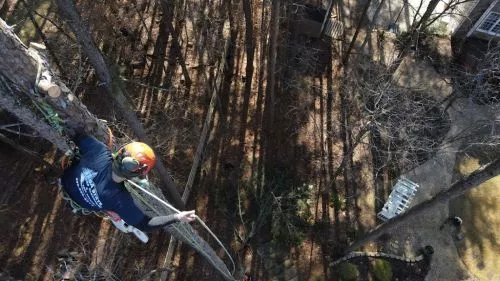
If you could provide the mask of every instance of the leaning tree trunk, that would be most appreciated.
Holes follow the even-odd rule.
[[[415,206],[401,215],[400,215],[377,227],[355,242],[347,248],[346,252],[351,252],[361,247],[367,243],[390,231],[394,231],[404,222],[409,218],[420,214],[426,210],[441,203],[445,203],[452,199],[457,197],[463,194],[469,190],[476,187],[482,183],[500,174],[500,159],[498,159],[481,169],[477,170],[467,177],[454,183],[450,188],[439,193],[432,198],[421,203]]]
[[[6,23],[0,18],[0,106],[15,116],[22,122],[38,132],[39,136],[54,144],[63,152],[67,150],[68,146],[62,133],[71,136],[76,128],[83,128],[89,133],[104,141],[108,139],[107,126],[92,114],[88,110],[68,88],[52,74],[43,45],[31,44],[29,48],[21,42]],[[57,124],[58,128],[49,125],[40,112],[33,112],[24,102],[31,100],[39,109],[47,105],[57,113],[57,118],[65,121]]]
[[[401,43],[402,49],[399,53],[397,57],[390,67],[388,71],[390,75],[393,75],[399,67],[406,56],[410,53],[411,47],[413,44],[412,42],[419,33],[423,32],[426,27],[427,29],[427,23],[430,17],[441,0],[431,0],[426,9],[423,15],[418,22],[413,22],[413,23],[408,32],[409,33]]]
[[[70,27],[95,70],[98,77],[102,82],[110,98],[114,100],[120,112],[132,129],[135,135],[140,139],[146,142],[150,142],[150,138],[147,135],[145,130],[133,111],[130,109],[123,90],[119,87],[113,87],[114,83],[112,76],[99,49],[95,45],[86,26],[83,22],[72,0],[56,0],[60,14],[64,17],[67,23]],[[168,197],[177,208],[182,209],[186,209],[182,200],[178,189],[173,181],[171,176],[161,161],[160,157],[157,158],[156,170],[159,174],[161,179],[165,185],[169,196]]]

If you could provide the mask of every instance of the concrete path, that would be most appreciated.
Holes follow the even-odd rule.
[[[392,235],[393,244],[400,245],[393,250],[402,252],[400,254],[412,255],[418,249],[427,245],[432,245],[435,250],[430,270],[426,279],[430,281],[443,280],[476,280],[467,271],[458,254],[452,238],[448,232],[439,230],[440,225],[448,218],[448,203],[429,209],[419,217],[408,219],[406,223],[398,229],[402,230]],[[451,127],[437,155],[420,166],[404,175],[421,186],[412,202],[412,206],[432,197],[441,190],[446,189],[452,184],[452,177],[455,167],[456,155],[465,140],[460,138],[454,141],[445,141],[455,139],[459,135],[474,126],[492,118],[497,113],[489,111],[485,106],[477,105],[466,99],[459,99],[447,111],[451,119]],[[408,60],[403,63],[398,72],[400,83],[406,86],[416,86],[423,87],[438,98],[451,94],[452,88],[428,65]]]

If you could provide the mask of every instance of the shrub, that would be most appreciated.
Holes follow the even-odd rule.
[[[372,264],[372,273],[374,277],[377,281],[391,281],[393,276],[391,263],[385,260],[380,259],[376,259]]]
[[[314,281],[325,281],[324,277],[320,276],[314,276],[309,280]]]
[[[344,262],[339,265],[338,269],[339,275],[341,280],[346,281],[353,281],[357,279],[360,273],[356,265],[346,262]]]
[[[312,186],[305,184],[296,186],[293,181],[293,176],[287,171],[276,169],[267,173],[261,172],[265,174],[264,179],[253,178],[248,182],[243,184],[245,191],[240,195],[243,201],[249,201],[249,207],[240,204],[237,208],[241,208],[242,212],[255,227],[257,229],[262,226],[266,225],[270,225],[271,236],[276,246],[282,247],[288,249],[294,246],[300,245],[304,238],[306,230],[310,229],[309,221],[311,216],[309,199]]]

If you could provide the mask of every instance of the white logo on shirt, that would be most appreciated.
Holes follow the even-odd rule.
[[[77,178],[77,184],[79,191],[86,203],[90,205],[95,207],[102,208],[102,203],[99,198],[97,192],[96,185],[95,187],[94,179],[98,173],[90,169],[84,167],[81,172],[79,182]]]

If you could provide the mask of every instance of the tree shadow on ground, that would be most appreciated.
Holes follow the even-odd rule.
[[[454,239],[459,254],[462,260],[471,273],[481,278],[492,280],[500,275],[495,264],[496,257],[500,252],[500,242],[495,231],[499,222],[497,218],[499,204],[498,199],[498,186],[500,183],[497,176],[463,195],[451,201],[449,205],[450,211],[450,216],[458,216],[462,218],[463,222],[459,232],[451,227],[445,227],[445,231]],[[488,163],[500,155],[500,151],[497,147],[476,145],[464,148],[462,152],[457,156],[457,169],[453,178],[460,178],[481,166]],[[459,238],[457,240],[457,235],[463,235],[463,240]],[[486,128],[486,132],[490,131]]]

